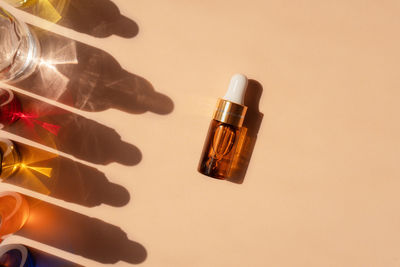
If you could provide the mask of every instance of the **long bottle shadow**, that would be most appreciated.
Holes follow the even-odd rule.
[[[33,28],[40,41],[42,53],[37,72],[27,79],[16,85],[21,88],[28,91],[79,109],[92,112],[102,111],[112,108],[134,114],[139,114],[149,111],[158,114],[167,114],[173,111],[174,105],[173,101],[166,95],[156,92],[150,82],[123,69],[111,55],[101,50],[56,34]]]
[[[108,37],[114,34],[126,38],[131,38],[137,35],[139,30],[138,25],[132,20],[122,15],[116,4],[109,0],[52,0],[48,1],[38,1],[31,5],[22,5],[21,9],[35,15],[79,32],[94,36],[100,38]]]
[[[137,264],[143,262],[147,256],[147,251],[142,245],[134,241],[128,239],[127,234],[118,227],[107,223],[98,219],[90,217],[53,205],[49,203],[25,196],[30,204],[30,215],[24,227],[19,231],[16,234],[71,253],[106,264],[112,264],[121,261],[133,264]]]
[[[21,143],[13,141],[21,158],[20,161],[18,172],[3,182],[11,184],[21,187],[59,199],[88,207],[93,207],[104,203],[112,206],[119,207],[126,205],[130,199],[129,192],[122,186],[109,182],[105,175],[97,169],[93,168],[55,154]]]
[[[52,105],[43,102],[23,94],[13,92],[15,97],[20,101],[23,110],[17,114],[20,119],[11,125],[5,125],[3,130],[31,140],[74,156],[79,159],[98,164],[107,164],[113,162],[131,166],[138,164],[141,161],[142,155],[139,149],[133,145],[122,141],[120,135],[113,129],[94,121]]]
[[[139,30],[138,25],[133,21],[121,14],[117,6],[111,0],[70,0],[69,5],[64,13],[63,17],[60,21],[60,24],[71,29],[97,37],[102,38],[110,36],[114,34],[126,38],[131,38],[137,35]]]

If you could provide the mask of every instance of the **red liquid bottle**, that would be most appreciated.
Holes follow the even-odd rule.
[[[12,91],[9,89],[0,88],[0,122],[3,126],[10,125],[16,121],[20,118],[21,111],[21,105],[19,101]]]

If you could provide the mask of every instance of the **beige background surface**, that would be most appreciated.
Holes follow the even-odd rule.
[[[105,205],[89,208],[59,200],[7,184],[0,185],[0,190],[13,190],[50,202],[57,206],[96,218],[121,228],[130,239],[143,245],[147,252],[147,259],[139,265],[148,267],[227,266],[361,266],[400,266],[400,170],[399,166],[400,146],[399,106],[400,92],[399,70],[400,66],[400,4],[397,0],[373,1],[350,0],[344,1],[278,1],[270,0],[236,1],[158,1],[114,0],[122,14],[136,22],[139,27],[138,35],[130,39],[115,36],[99,39],[26,15],[22,15],[28,22],[107,51],[128,71],[147,79],[157,91],[170,97],[174,103],[174,110],[170,114],[160,115],[149,112],[142,114],[131,114],[112,109],[100,113],[71,110],[116,130],[123,140],[138,147],[143,155],[141,162],[131,167],[118,164],[98,165],[80,161],[102,171],[111,182],[122,185],[130,192],[131,200],[126,206],[118,208]],[[239,71],[264,86],[259,108],[264,116],[248,171],[243,184],[238,184],[210,179],[197,173],[196,168],[216,100],[225,93],[230,76]],[[32,239],[12,235],[6,243],[19,242],[86,266],[103,266],[98,262]],[[38,146],[28,140],[2,132],[3,136]],[[131,266],[121,260],[115,266]]]

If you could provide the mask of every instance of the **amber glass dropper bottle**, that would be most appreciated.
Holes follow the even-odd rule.
[[[232,78],[227,92],[224,97],[217,102],[217,106],[212,120],[204,146],[198,169],[199,172],[210,177],[220,179],[225,179],[229,178],[229,174],[232,166],[232,162],[239,139],[241,129],[247,109],[247,107],[243,105],[245,92],[247,87],[247,77],[241,74],[235,74]]]

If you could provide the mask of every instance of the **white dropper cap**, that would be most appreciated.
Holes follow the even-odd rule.
[[[241,74],[236,74],[232,76],[229,86],[228,90],[223,98],[225,100],[236,103],[242,105],[244,104],[244,99],[245,93],[247,86],[247,78],[245,75]]]

